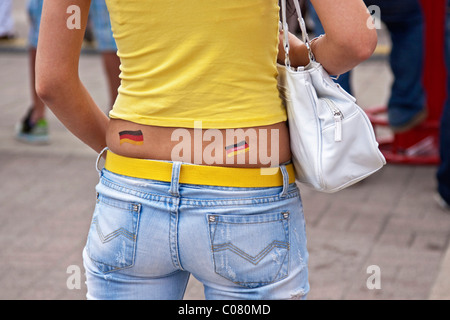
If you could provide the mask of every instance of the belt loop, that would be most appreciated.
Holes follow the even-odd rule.
[[[103,169],[99,168],[99,164],[101,159],[103,155],[108,149],[108,147],[106,147],[98,154],[96,162],[96,167],[95,167],[97,172],[98,172],[100,176],[101,174],[101,170]]]
[[[283,179],[283,188],[281,194],[280,192],[280,197],[283,198],[287,195],[287,193],[289,185],[289,173],[288,173],[285,165],[281,165],[280,168],[282,173]]]
[[[170,186],[169,193],[174,196],[179,196],[179,181],[181,165],[181,162],[173,162],[172,165],[172,169],[171,182]]]

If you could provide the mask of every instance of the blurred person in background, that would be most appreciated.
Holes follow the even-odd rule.
[[[440,154],[441,162],[437,173],[438,189],[438,202],[443,209],[450,211],[450,0],[447,3],[446,25],[445,46],[445,56],[447,68],[447,99],[442,112],[440,128]]]
[[[401,133],[410,130],[425,120],[427,116],[426,99],[425,90],[423,84],[424,48],[424,19],[422,9],[419,0],[363,0],[367,6],[376,6],[380,7],[381,20],[386,26],[390,34],[392,46],[389,57],[389,61],[394,77],[394,81],[391,88],[391,93],[387,108],[390,127],[394,133]],[[351,71],[340,76],[336,81],[348,92],[352,94],[351,81]],[[318,35],[325,33],[313,7],[309,6],[311,18],[314,22],[314,32]]]
[[[12,15],[12,0],[1,0],[0,3],[0,40],[8,40],[14,38],[14,23]]]
[[[35,88],[35,62],[40,29],[43,4],[44,0],[28,0],[27,10],[29,18],[30,26],[28,39],[29,45],[29,57],[31,89],[32,104],[21,121],[16,126],[16,138],[21,141],[32,144],[45,144],[49,143],[48,123],[46,117],[46,106],[36,93]],[[109,98],[110,108],[111,108],[117,96],[117,90],[120,83],[119,75],[120,71],[119,69],[120,61],[116,54],[117,48],[112,34],[109,14],[104,0],[92,0],[89,19],[92,24],[92,28],[98,51],[101,52],[104,67],[108,84]]]

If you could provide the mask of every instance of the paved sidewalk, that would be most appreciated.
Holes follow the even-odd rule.
[[[384,169],[356,186],[332,195],[322,194],[306,189],[302,190],[307,226],[310,267],[311,299],[450,299],[450,214],[440,209],[434,202],[436,166],[387,165]],[[80,289],[70,287],[77,284],[77,267],[82,272],[81,252],[85,241],[95,201],[95,186],[98,177],[94,165],[96,155],[71,135],[67,131],[49,111],[52,145],[38,147],[21,144],[14,139],[14,126],[30,104],[27,54],[22,50],[3,50],[0,46],[0,114],[0,272],[0,299],[84,299],[86,291],[82,279]],[[362,107],[386,103],[392,77],[386,60],[375,59],[364,63],[355,70],[354,78],[356,94]],[[80,62],[81,77],[97,103],[107,111],[107,89],[100,57],[96,55],[83,55]],[[202,286],[192,278],[185,299],[203,299]],[[371,265],[380,268],[381,289],[370,289]]]

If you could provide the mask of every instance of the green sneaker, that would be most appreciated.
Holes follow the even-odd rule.
[[[31,144],[49,144],[48,125],[46,119],[40,119],[35,123],[31,123],[30,119],[32,112],[32,107],[22,122],[18,123],[16,127],[16,138],[20,141]]]

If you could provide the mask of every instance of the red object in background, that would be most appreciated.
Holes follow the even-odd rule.
[[[424,75],[423,80],[427,98],[428,118],[420,125],[406,132],[398,134],[394,134],[392,138],[384,139],[379,139],[380,149],[389,163],[417,164],[437,164],[440,162],[438,149],[439,143],[439,126],[442,110],[447,96],[446,87],[446,70],[444,54],[445,21],[446,13],[446,0],[435,0],[433,1],[421,0],[425,22],[425,42],[424,44],[425,52]],[[366,110],[375,130],[379,127],[389,127],[386,117],[380,116],[386,113],[386,107],[377,107]]]

